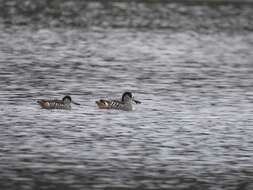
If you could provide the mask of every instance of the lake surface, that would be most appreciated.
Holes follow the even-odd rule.
[[[42,20],[26,20],[30,17],[18,11],[15,3],[8,5],[5,16],[1,15],[0,34],[0,167],[0,190],[67,189],[106,189],[110,190],[171,189],[253,190],[253,35],[251,27],[253,8],[249,6],[222,5],[217,8],[208,5],[156,4],[150,8],[150,4],[139,3],[140,15],[133,14],[133,18],[126,15],[132,22],[125,23],[109,14],[111,7],[101,9],[101,3],[88,3],[99,15],[106,12],[105,17],[96,17],[98,21],[91,19],[90,26],[78,24],[82,19],[77,16],[69,20],[74,22],[64,23],[61,16],[52,18],[50,23],[46,24],[43,19],[47,18],[42,10]],[[99,110],[94,102],[101,98],[120,98],[124,91],[131,91],[142,104],[135,106],[135,110],[131,112],[112,110]],[[70,95],[80,106],[73,105],[71,111],[59,110],[52,111],[40,109],[36,103],[37,99],[60,99],[65,95]],[[127,10],[136,6],[122,3],[112,6]],[[162,14],[168,10],[163,7],[169,7],[177,12],[173,17]],[[148,8],[161,10],[146,14]],[[15,21],[22,14],[20,23]],[[149,20],[151,24],[141,25]],[[9,13],[13,17],[6,17]],[[31,14],[31,18],[38,16]],[[72,6],[78,8],[78,4]]]

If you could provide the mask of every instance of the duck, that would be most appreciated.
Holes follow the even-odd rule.
[[[121,100],[107,100],[101,99],[98,101],[96,101],[96,103],[99,109],[114,109],[127,111],[131,111],[135,108],[133,108],[133,104],[141,104],[141,102],[135,99],[132,94],[131,92],[124,92],[122,96]]]
[[[37,103],[42,107],[40,108],[47,109],[61,109],[70,110],[71,108],[71,103],[75,104],[76,105],[81,105],[78,103],[73,101],[70,96],[67,95],[62,98],[62,100],[48,100],[42,99],[37,101]]]

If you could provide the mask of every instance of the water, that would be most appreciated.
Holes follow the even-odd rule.
[[[225,15],[230,15],[227,20],[222,17],[218,24],[205,24],[209,28],[198,27],[198,20],[187,24],[178,23],[179,28],[163,27],[159,24],[147,27],[128,25],[121,25],[117,22],[117,27],[93,24],[88,27],[76,27],[73,23],[57,27],[46,25],[41,21],[22,25],[11,23],[18,12],[11,18],[2,17],[4,21],[0,26],[0,116],[0,190],[25,189],[142,189],[174,189],[249,190],[253,188],[253,85],[253,69],[252,60],[253,36],[250,27],[241,27],[246,23],[253,22],[248,17],[253,9],[249,7],[243,7],[237,26],[226,21],[234,18],[230,13],[238,11],[238,6],[222,5]],[[143,102],[132,112],[112,110],[99,110],[94,102],[101,98],[119,98],[124,91],[132,91],[136,99]],[[82,106],[73,105],[72,111],[62,110],[49,111],[40,109],[36,102],[39,98],[61,98],[67,94]],[[200,8],[204,13],[207,8],[207,23],[213,23],[213,18],[208,14],[215,10],[206,6]],[[195,7],[175,4],[181,10],[189,11]],[[98,18],[101,23],[108,18]],[[61,23],[58,17],[53,19]],[[146,18],[136,16],[141,20]]]

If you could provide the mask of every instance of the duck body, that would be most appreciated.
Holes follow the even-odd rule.
[[[47,100],[41,99],[43,100],[38,100],[37,103],[42,107],[40,108],[47,109],[61,109],[70,110],[71,108],[71,103],[73,103],[77,105],[81,105],[77,103],[72,101],[71,97],[70,96],[66,96],[61,100]]]
[[[115,109],[129,111],[133,110],[133,107],[131,103],[126,103],[116,100],[106,100],[100,99],[102,100],[96,101],[96,102],[99,108],[102,109]]]
[[[42,107],[40,108],[47,109],[64,109],[69,110],[71,109],[71,105],[69,104],[63,104],[65,103],[61,100],[38,100],[37,103]]]
[[[98,101],[96,101],[96,103],[100,109],[114,109],[128,111],[132,111],[133,109],[133,103],[138,104],[142,103],[141,102],[134,99],[132,93],[128,92],[126,92],[122,95],[122,99],[120,100],[107,100],[101,99]]]

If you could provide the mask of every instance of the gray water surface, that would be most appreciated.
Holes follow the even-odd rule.
[[[239,34],[198,34],[193,32],[175,33],[165,30],[142,31],[113,29],[104,31],[93,31],[77,29],[17,29],[3,29],[0,35],[1,57],[1,81],[0,85],[1,117],[0,139],[1,149],[0,176],[2,189],[41,189],[45,188],[58,189],[64,188],[73,189],[91,188],[96,189],[121,189],[182,189],[194,187],[196,189],[239,189],[244,185],[248,189],[252,188],[253,172],[253,124],[252,115],[253,111],[252,60],[253,35],[249,33]],[[94,102],[101,98],[119,98],[125,90],[132,91],[137,99],[143,102],[132,112],[109,110],[99,110]],[[74,106],[71,111],[58,110],[52,111],[40,109],[35,100],[41,98],[62,98],[67,93],[82,106]]]
[[[193,29],[188,25],[178,30],[169,28],[109,27],[74,27],[68,25],[64,27],[38,27],[0,24],[0,170],[0,190],[81,189],[137,189],[172,189],[253,190],[253,53],[253,35],[249,28],[237,29],[224,18],[221,22],[226,29],[216,27]],[[120,98],[124,91],[131,91],[142,104],[135,106],[135,110],[131,112],[112,110],[99,110],[94,102],[101,98]],[[60,99],[65,95],[70,95],[81,106],[73,105],[72,110],[42,110],[36,103],[36,99]],[[241,16],[239,20],[251,22],[247,17]],[[192,21],[193,25],[197,26],[199,21]],[[243,12],[247,16],[251,8]],[[208,17],[211,24],[213,17]],[[243,26],[244,22],[237,26]]]

